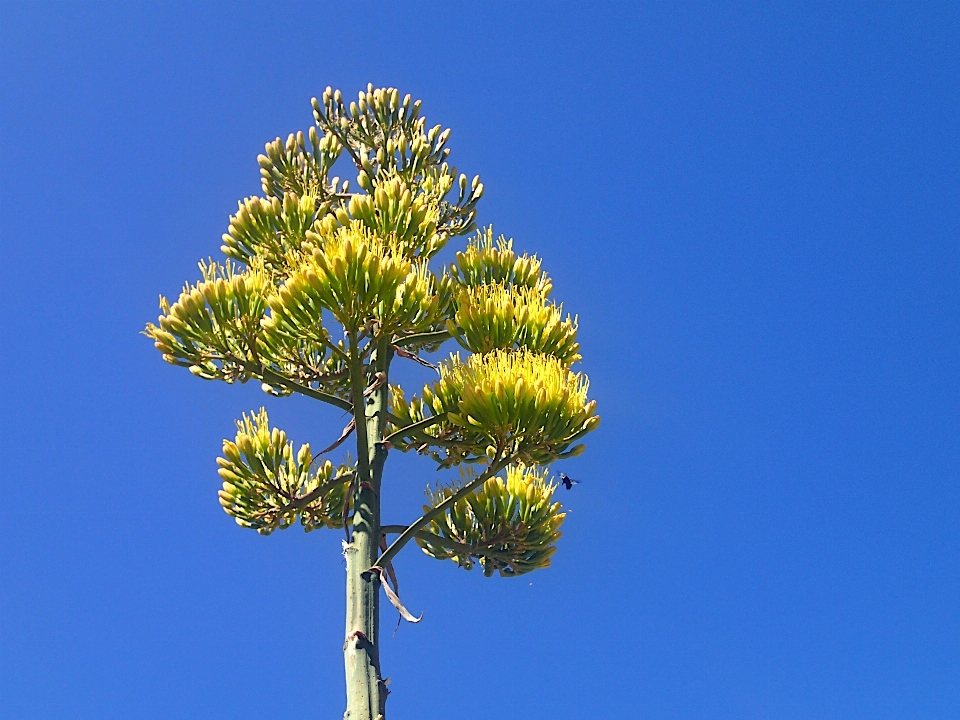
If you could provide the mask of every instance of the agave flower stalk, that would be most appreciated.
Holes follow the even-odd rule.
[[[321,453],[293,443],[281,429],[271,427],[265,408],[241,417],[234,440],[225,439],[219,464],[221,506],[240,525],[264,535],[299,524],[307,531],[328,527],[345,532],[346,606],[344,653],[348,720],[384,720],[388,694],[379,663],[380,590],[408,621],[418,621],[401,603],[391,560],[413,541],[427,555],[509,578],[549,566],[565,515],[555,498],[548,465],[584,451],[580,439],[599,424],[585,374],[572,368],[580,359],[576,321],[551,299],[552,283],[537,257],[517,254],[512,241],[480,229],[446,268],[431,263],[450,239],[475,232],[476,206],[484,191],[478,176],[470,180],[447,163],[449,131],[427,125],[418,102],[392,88],[368,87],[351,103],[329,87],[313,105],[315,126],[269,143],[259,158],[263,196],[244,199],[230,220],[221,248],[225,261],[200,263],[200,280],[186,286],[174,302],[161,297],[161,317],[144,330],[168,363],[188,368],[197,377],[231,383],[257,381],[270,396],[304,395],[349,413],[351,420]],[[421,516],[404,525],[381,523],[385,463],[391,450],[424,454],[442,471],[459,467],[460,479],[428,486]],[[436,373],[417,394],[390,383],[391,363],[396,359],[414,361]],[[359,193],[331,173],[341,157],[354,168]],[[464,350],[438,362],[427,357],[450,340]],[[339,465],[328,457],[352,436],[355,445]]]

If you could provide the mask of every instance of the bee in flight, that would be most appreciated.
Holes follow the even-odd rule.
[[[574,484],[579,484],[580,481],[571,478],[565,474],[561,472],[559,476],[561,484],[566,488],[564,489],[570,490]]]

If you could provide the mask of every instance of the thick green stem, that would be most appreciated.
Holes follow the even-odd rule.
[[[388,372],[390,357],[388,344],[378,342],[367,367],[362,364],[356,335],[350,337],[350,368],[351,394],[356,422],[357,468],[351,541],[344,544],[347,573],[346,637],[344,647],[347,700],[346,720],[382,720],[385,715],[386,688],[381,677],[379,665],[379,605],[380,575],[369,571],[379,553],[380,523],[380,491],[382,471],[387,451],[382,442],[386,420],[388,387],[385,383],[364,398],[364,389],[378,374]]]

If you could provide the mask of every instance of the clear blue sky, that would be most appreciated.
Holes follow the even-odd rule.
[[[525,11],[513,3],[223,3],[22,3],[0,5],[0,716],[13,719],[340,718],[342,711],[343,574],[337,533],[287,531],[265,538],[237,527],[217,505],[214,459],[240,413],[264,404],[298,442],[324,443],[343,426],[340,414],[302,399],[272,400],[255,388],[206,383],[164,364],[139,330],[157,315],[156,299],[197,276],[195,261],[215,253],[237,199],[260,192],[256,156],[266,141],[311,124],[309,99],[329,84],[351,95],[370,81],[421,97],[428,120],[450,126],[455,163],[486,183],[479,218],[544,258],[559,297],[580,319],[584,365],[604,419],[586,454],[562,468],[583,483],[561,496],[571,511],[553,567],[521,579],[484,578],[409,551],[398,562],[404,601],[425,620],[390,637],[395,615],[386,609],[383,669],[392,679],[391,718],[899,719],[960,717],[960,443],[958,439],[960,14],[956,4],[566,4]],[[411,520],[434,473],[426,460],[390,458],[386,521]]]

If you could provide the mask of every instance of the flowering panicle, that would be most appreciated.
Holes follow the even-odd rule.
[[[440,380],[424,388],[422,399],[414,397],[408,404],[403,394],[395,393],[391,399],[391,411],[397,417],[412,423],[423,421],[431,415],[441,420],[412,439],[409,445],[430,453],[444,467],[466,462],[480,462],[507,457],[528,465],[547,464],[558,458],[578,455],[583,446],[570,446],[600,423],[595,411],[596,402],[587,400],[588,379],[582,374],[571,371],[557,358],[523,350],[513,351],[497,350],[489,353],[472,355],[463,362],[457,354],[440,366]]]
[[[453,320],[448,320],[446,326],[451,335],[468,351],[485,353],[495,349],[508,349],[523,348],[532,352],[555,356],[568,366],[580,359],[576,318],[562,317],[562,306],[548,301],[542,288],[512,285],[496,282],[464,287],[456,298],[457,306]]]
[[[265,408],[245,416],[237,423],[238,429],[234,442],[223,440],[223,457],[216,459],[223,485],[219,493],[220,504],[241,526],[252,528],[264,535],[289,527],[298,520],[308,532],[319,527],[341,527],[344,515],[344,504],[350,502],[346,492],[355,470],[342,464],[336,471],[330,461],[321,462],[315,470],[310,470],[315,460],[308,443],[294,453],[293,444],[281,429],[270,429]]]
[[[476,558],[487,577],[498,571],[503,576],[519,575],[549,566],[551,557],[556,551],[556,542],[561,536],[559,529],[565,517],[560,504],[551,500],[557,484],[548,481],[547,470],[514,465],[506,469],[506,479],[495,477],[488,480],[477,490],[456,501],[450,508],[427,526],[428,534],[420,534],[416,540],[425,553],[438,559],[450,559],[466,569],[471,569]],[[441,487],[434,491],[427,490],[429,504],[423,507],[426,512],[454,495],[455,487]]]
[[[267,298],[271,290],[268,276],[259,266],[241,270],[228,261],[225,265],[201,262],[200,267],[204,279],[195,285],[186,285],[177,300],[172,305],[162,296],[160,306],[163,312],[158,321],[159,325],[148,324],[145,334],[153,339],[164,360],[172,364],[188,367],[193,374],[205,379],[222,379],[230,382],[247,379],[246,364],[255,354],[261,319],[267,306]]]
[[[451,273],[459,284],[466,286],[497,283],[540,289],[546,297],[552,289],[552,284],[547,274],[541,271],[541,261],[535,256],[522,255],[518,257],[513,248],[513,240],[500,236],[494,241],[492,227],[488,227],[470,240],[466,250],[456,253],[456,262],[450,265]]]

